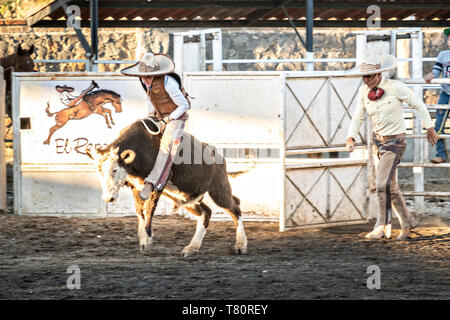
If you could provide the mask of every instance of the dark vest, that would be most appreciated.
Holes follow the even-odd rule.
[[[164,83],[165,79],[165,74],[160,76],[155,76],[152,83],[151,88],[150,95],[148,95],[148,88],[147,90],[147,94],[149,98],[156,110],[155,111],[157,117],[162,118],[167,116],[171,114],[174,110],[178,108],[178,104],[174,103],[170,96],[165,89]],[[176,74],[170,74],[169,76],[174,75],[174,79],[178,82],[181,91],[184,97],[185,97],[190,109],[190,103],[189,96],[181,85],[181,81],[180,77]],[[179,119],[188,117],[185,112]],[[141,82],[145,90],[145,86],[141,80]]]
[[[160,76],[156,76],[152,83],[152,88],[150,94],[150,99],[152,103],[157,110],[157,115],[163,117],[167,116],[176,109],[178,108],[178,105],[174,103],[170,96],[165,89],[164,83],[165,77],[164,75]],[[159,115],[158,113],[159,110]]]

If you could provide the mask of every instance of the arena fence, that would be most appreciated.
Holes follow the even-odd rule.
[[[233,193],[241,199],[241,206],[245,220],[264,221],[278,221],[281,231],[291,228],[310,228],[361,223],[377,214],[377,202],[374,194],[368,191],[374,180],[373,150],[367,147],[371,139],[368,121],[361,127],[355,152],[344,158],[326,157],[334,153],[345,154],[346,135],[356,104],[357,91],[361,83],[361,78],[342,77],[341,72],[193,72],[184,74],[184,84],[192,99],[192,107],[186,129],[200,140],[215,145],[226,157]],[[14,212],[20,214],[53,215],[134,215],[134,205],[130,191],[123,189],[116,203],[104,203],[101,197],[101,188],[91,161],[84,153],[86,147],[102,146],[112,141],[125,126],[147,115],[146,97],[137,79],[113,73],[14,73],[13,80],[14,179]],[[81,120],[72,119],[54,133],[48,144],[43,144],[55,123],[54,116],[47,115],[65,109],[55,89],[56,85],[75,87],[75,95],[88,87],[93,79],[102,89],[111,90],[121,95],[122,110],[119,114],[109,102],[103,106],[110,110],[115,123],[108,129],[103,116],[93,115]],[[162,201],[158,207],[157,214],[168,214],[172,212],[170,203]],[[212,206],[215,219],[228,219],[228,216],[206,199]],[[403,165],[420,168],[433,165],[423,162]],[[418,130],[408,137],[423,140],[424,135]],[[427,196],[423,191],[416,190],[414,196]],[[315,154],[322,154],[321,158],[311,158]]]
[[[341,84],[324,76],[311,79],[283,73],[257,72],[231,73],[194,73],[185,75],[185,86],[193,99],[187,129],[199,139],[214,144],[226,155],[229,172],[237,174],[230,178],[234,194],[239,197],[246,220],[280,221],[281,229],[292,226],[304,226],[346,223],[353,220],[364,221],[364,200],[355,200],[363,188],[350,186],[364,183],[364,161],[348,159],[313,163],[287,158],[286,154],[301,148],[319,148],[342,147],[344,136],[341,132],[328,132],[330,139],[323,141],[323,114],[318,110],[324,102],[332,103],[331,109],[340,104],[342,121],[333,124],[333,130],[347,125],[353,102],[352,95],[343,97],[333,93]],[[147,114],[146,98],[137,79],[126,77],[113,73],[15,73],[13,79],[14,177],[14,212],[21,214],[54,215],[75,215],[134,214],[134,205],[129,190],[122,190],[118,202],[105,204],[101,199],[101,190],[91,160],[82,153],[87,146],[105,145],[116,137],[123,127]],[[108,103],[104,107],[111,110],[115,124],[108,128],[103,117],[96,114],[81,120],[72,119],[54,133],[47,144],[43,144],[55,123],[54,116],[47,115],[65,109],[54,87],[66,85],[75,88],[75,95],[88,87],[92,79],[103,89],[111,90],[121,95],[123,112],[119,113]],[[326,207],[318,203],[323,192],[320,187],[324,184],[339,197],[330,196]],[[156,213],[165,214],[172,210],[168,203],[161,203]],[[341,177],[349,178],[347,172],[352,165],[358,171],[350,180],[341,182]],[[346,206],[353,208],[351,220],[340,216],[341,211],[348,212]],[[300,137],[313,126],[318,129],[314,136]],[[303,113],[304,122],[293,123],[290,119]],[[219,209],[213,207],[217,218],[226,217]],[[303,180],[316,181],[316,187],[305,185]],[[329,119],[336,119],[334,114]]]

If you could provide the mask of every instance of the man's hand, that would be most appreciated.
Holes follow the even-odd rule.
[[[351,153],[352,152],[354,151],[355,141],[352,137],[348,137],[350,138],[347,138],[346,146],[346,150]]]
[[[434,80],[434,74],[431,72],[427,74],[424,78],[424,80],[427,82],[425,83],[430,83],[433,78]]]
[[[439,139],[438,135],[437,134],[435,131],[434,127],[432,127],[427,129],[427,139],[431,144],[433,147],[436,144]]]
[[[164,132],[166,125],[166,124],[163,120],[159,120],[158,122],[159,128],[161,133]]]

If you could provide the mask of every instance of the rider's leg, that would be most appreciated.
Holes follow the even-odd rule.
[[[160,148],[154,165],[152,170],[145,180],[145,185],[143,190],[141,191],[140,196],[143,200],[147,200],[155,187],[158,190],[162,190],[166,184],[169,173],[184,131],[185,120],[172,120],[167,124],[160,142]]]

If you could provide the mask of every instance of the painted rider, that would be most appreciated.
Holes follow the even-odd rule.
[[[60,99],[61,102],[68,107],[73,107],[77,105],[86,95],[96,88],[99,88],[98,84],[94,81],[92,80],[90,85],[87,89],[83,90],[79,96],[77,96],[70,94],[74,91],[74,87],[68,87],[67,85],[61,86],[57,85],[55,88],[58,93],[59,93]],[[94,110],[93,106],[89,103],[88,102],[89,109],[90,107],[91,112],[95,111]]]
[[[140,81],[148,99],[148,104],[150,113],[149,118],[153,119],[159,126],[163,133],[160,144],[159,150],[154,167],[145,180],[144,188],[139,195],[143,200],[147,200],[154,189],[159,191],[163,189],[167,181],[174,158],[184,132],[185,122],[188,118],[187,111],[190,107],[189,101],[181,85],[181,78],[174,72],[175,66],[174,61],[168,56],[164,54],[158,54],[146,53],[139,62],[120,71],[125,75],[139,77]]]
[[[346,74],[350,76],[363,76],[363,83],[359,89],[356,108],[352,118],[347,137],[346,149],[351,153],[354,149],[355,141],[359,134],[360,128],[367,112],[371,120],[373,143],[379,161],[376,171],[376,181],[379,210],[378,218],[373,231],[367,234],[365,238],[378,239],[384,236],[389,239],[391,232],[392,209],[395,208],[401,227],[401,232],[397,240],[407,240],[410,229],[416,227],[417,222],[410,213],[397,183],[396,174],[397,167],[406,149],[405,125],[401,108],[404,103],[417,110],[427,131],[427,139],[432,145],[436,144],[438,137],[434,129],[434,125],[422,99],[417,96],[401,81],[390,79],[395,74],[396,60],[393,56],[386,56],[382,57],[370,51],[361,64]]]

